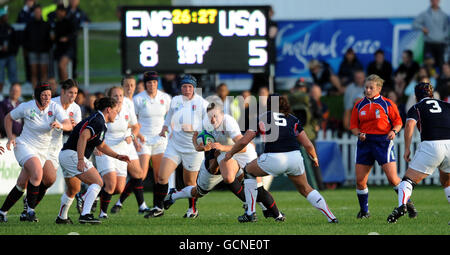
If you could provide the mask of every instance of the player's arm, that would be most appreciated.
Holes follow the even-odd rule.
[[[212,149],[216,149],[223,152],[227,152],[231,150],[233,146],[234,145],[223,145],[219,143],[216,142],[211,144]],[[243,136],[240,134],[231,139],[236,144]],[[246,152],[246,148],[247,148],[246,146],[241,150],[236,153],[242,153]]]
[[[88,129],[86,129],[82,131],[77,142],[77,154],[78,158],[77,169],[82,172],[83,172],[86,165],[84,161],[84,155],[87,142],[91,137],[91,131]]]
[[[257,132],[252,130],[247,130],[241,139],[238,140],[228,152],[227,152],[225,156],[225,160],[227,160],[231,159],[232,156],[240,151],[246,147],[256,136]]]
[[[64,131],[72,131],[73,127],[71,120],[68,118],[63,120],[62,123],[60,123],[57,121],[52,122],[50,125],[53,128],[58,129],[62,129]]]
[[[15,136],[13,133],[12,128],[13,124],[13,120],[10,114],[11,113],[8,113],[5,118],[4,121],[5,130],[7,135],[8,141],[6,146],[8,150],[11,150],[11,145],[16,146],[15,140]]]
[[[107,155],[116,159],[129,163],[131,162],[128,156],[119,154],[111,149],[104,141],[99,145],[95,147],[103,153]]]
[[[297,141],[304,147],[312,161],[313,161],[314,166],[317,167],[319,166],[319,163],[316,151],[313,144],[312,143],[307,136],[305,131],[301,131],[299,135],[297,137]]]
[[[412,138],[414,130],[416,124],[416,120],[411,118],[406,121],[404,132],[404,142],[405,150],[403,158],[404,156],[405,161],[410,162],[410,155],[411,153],[410,148],[412,140]]]

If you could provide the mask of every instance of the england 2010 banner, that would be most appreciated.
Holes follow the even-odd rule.
[[[308,62],[313,59],[318,59],[328,62],[336,73],[347,49],[352,48],[365,68],[374,58],[374,52],[381,48],[385,53],[386,60],[391,61],[395,70],[401,60],[401,54],[404,49],[409,49],[413,50],[416,60],[422,60],[423,38],[421,32],[412,29],[412,18],[403,18],[401,19],[364,19],[330,20],[290,21],[278,21],[278,33],[276,41],[277,54],[276,73],[277,79],[286,80],[302,77],[310,77],[308,66]]]

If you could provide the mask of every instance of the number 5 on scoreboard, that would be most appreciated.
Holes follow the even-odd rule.
[[[267,45],[267,41],[265,40],[257,39],[255,40],[249,40],[249,56],[252,56],[250,57],[248,62],[250,66],[263,66],[267,63],[268,59],[268,55],[266,49]]]
[[[140,45],[140,62],[142,66],[147,67],[153,67],[157,65],[159,61],[158,54],[158,45],[155,41],[149,40],[145,40],[147,41],[143,41]]]

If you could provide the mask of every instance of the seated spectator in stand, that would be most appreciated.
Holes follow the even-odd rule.
[[[55,25],[55,34],[54,41],[55,45],[54,56],[57,61],[58,61],[59,77],[60,80],[64,80],[68,79],[68,65],[70,61],[73,61],[75,52],[72,44],[75,37],[77,31],[74,24],[71,20],[67,18],[67,11],[64,5],[59,4],[56,11],[57,19]]]
[[[145,89],[144,83],[142,79],[139,79],[136,84],[136,90],[134,94],[135,95],[136,95],[144,91]]]
[[[394,89],[399,97],[402,98],[404,95],[404,91],[407,85],[405,77],[406,77],[406,73],[401,72],[397,72],[395,75],[394,80]]]
[[[400,116],[402,119],[402,123],[406,123],[406,109],[405,104],[399,101],[400,98],[399,97],[395,90],[390,89],[386,89],[388,90],[385,90],[384,96],[392,101],[396,104],[400,114]]]
[[[322,96],[322,92],[320,86],[316,85],[314,85],[310,88],[310,92],[312,115],[314,125],[314,129],[316,133],[321,129],[324,131],[326,130],[328,118],[329,118],[329,110],[328,105],[321,101]],[[317,139],[317,134],[316,137]]]
[[[259,107],[263,107],[267,108],[267,101],[269,94],[270,96],[269,88],[266,86],[261,86],[258,91],[258,110],[260,111]],[[262,115],[262,112],[261,113]]]
[[[347,86],[343,99],[344,104],[344,108],[343,125],[346,130],[350,130],[350,119],[353,107],[356,101],[355,101],[360,95],[364,93],[364,85],[366,76],[364,71],[362,69],[360,70],[355,71],[354,76],[354,82]]]
[[[28,53],[29,62],[31,67],[31,81],[33,90],[37,84],[48,80],[49,52],[51,46],[50,31],[50,25],[42,19],[42,11],[41,7],[38,3],[34,8],[33,13],[33,18],[26,26],[24,33],[24,47]]]
[[[353,81],[354,73],[355,70],[363,69],[362,65],[356,56],[354,50],[351,48],[347,49],[347,50],[339,67],[338,74],[339,77],[342,85],[346,86],[352,82]]]
[[[230,98],[227,98],[228,95],[229,97],[229,91],[228,87],[226,83],[220,83],[216,88],[216,94],[211,97],[211,100],[217,101],[218,104],[219,102],[222,106],[223,112],[226,114],[232,115],[234,117],[232,114],[231,108],[231,103]]]
[[[430,53],[427,53],[424,57],[423,65],[426,69],[430,76],[436,79],[440,76],[439,75],[435,67],[435,61],[433,57]]]
[[[81,110],[82,110],[83,118],[85,118],[91,115],[95,110],[94,103],[97,99],[96,95],[94,94],[89,94],[86,99],[83,107],[80,106]]]
[[[442,66],[441,70],[442,70],[440,75],[438,79],[437,80],[436,90],[439,94],[442,101],[450,102],[448,95],[449,95],[450,91],[450,64],[446,62]]]
[[[320,61],[314,59],[309,62],[309,69],[314,83],[320,86],[324,94],[326,95],[330,94],[339,95],[344,93],[345,89],[342,85],[337,75],[334,74],[331,68],[328,63]]]
[[[430,75],[430,74],[425,67],[420,67],[417,76],[417,78],[411,81],[405,89],[404,94],[405,95],[409,97],[410,96],[415,94],[414,91],[415,86],[422,80],[424,79],[428,79],[432,86],[435,91],[436,85],[436,79]]]
[[[384,51],[380,49],[378,49],[374,54],[374,61],[370,62],[367,69],[367,75],[375,74],[381,77],[385,82],[383,86],[384,88],[388,87],[391,88],[395,87],[392,80],[393,70],[391,63],[385,59]]]
[[[2,101],[0,103],[0,137],[6,137],[6,133],[4,125],[4,120],[6,115],[20,104],[21,90],[21,86],[19,83],[15,83],[11,85],[10,90],[9,97],[7,97]],[[18,136],[22,133],[23,123],[21,119],[20,120],[14,121],[13,122],[12,130],[14,135]]]
[[[400,73],[404,73],[406,74],[405,79],[406,84],[409,84],[416,76],[420,68],[420,66],[414,59],[413,53],[412,51],[408,49],[409,50],[404,50],[402,54],[402,63],[397,69],[395,73],[395,74]]]
[[[430,83],[433,87],[433,97],[435,99],[440,99],[440,96],[438,92],[434,90],[434,89],[436,86],[434,82],[435,82],[435,79],[430,79],[428,75],[427,77],[423,72],[421,78],[417,80],[418,83],[422,82],[426,83]],[[417,103],[414,91],[412,94],[408,96],[405,107],[405,109],[410,109],[413,105]]]

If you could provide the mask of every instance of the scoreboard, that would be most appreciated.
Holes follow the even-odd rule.
[[[121,38],[122,70],[123,74],[136,74],[151,70],[160,72],[191,73],[213,73],[217,72],[232,73],[263,73],[269,71],[268,34],[268,16],[269,6],[238,6],[234,7],[226,6],[172,6],[168,7],[156,6],[126,6],[122,8],[121,23]]]

